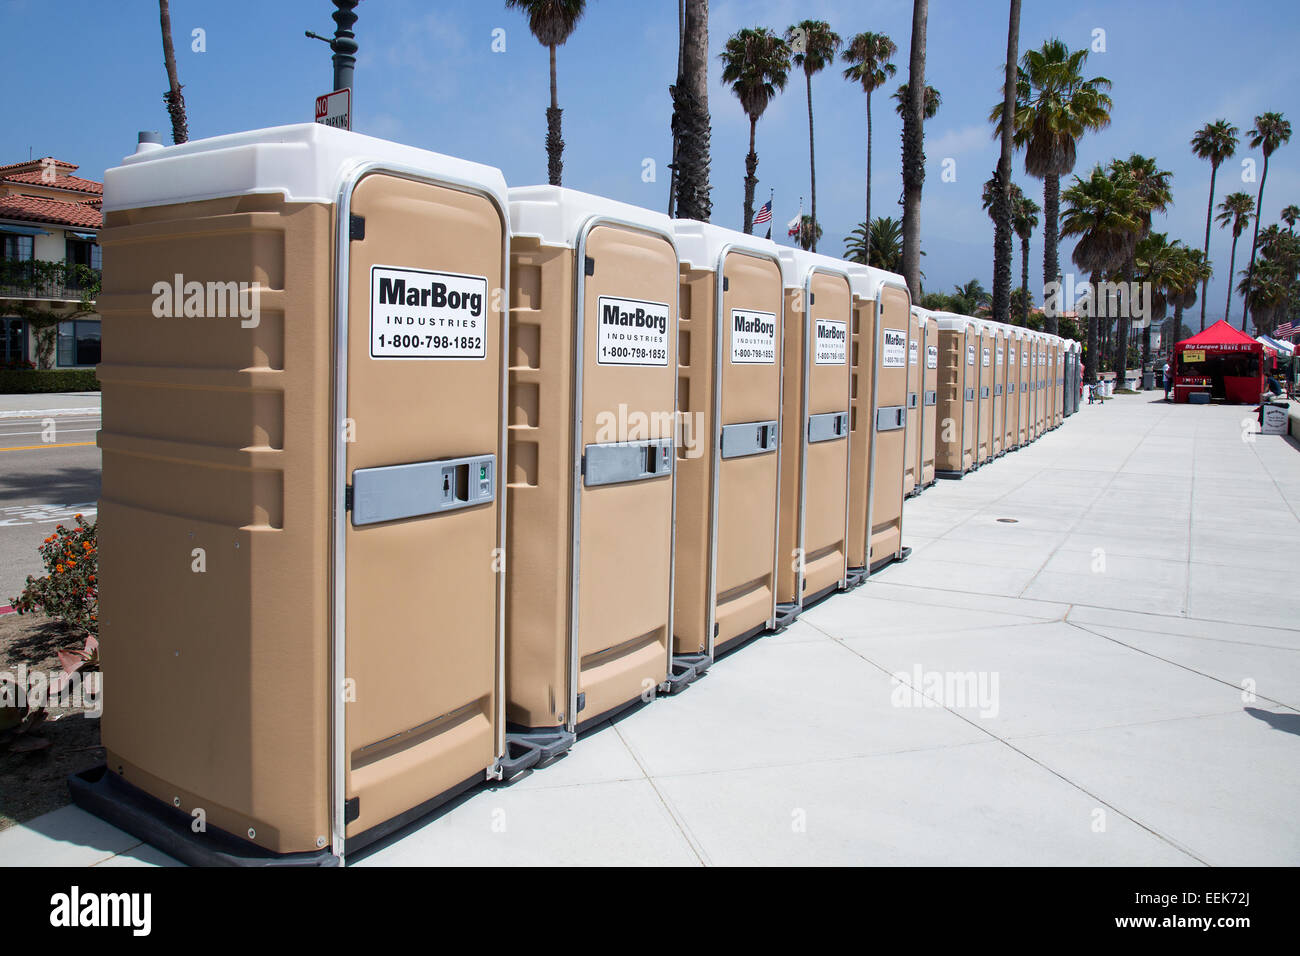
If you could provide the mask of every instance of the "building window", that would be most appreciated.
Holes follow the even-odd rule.
[[[0,367],[23,363],[26,358],[26,321],[18,318],[0,318]]]
[[[102,268],[102,262],[101,247],[93,241],[74,238],[67,238],[66,243],[66,260],[68,265],[82,265],[97,269]]]
[[[0,232],[0,258],[15,261],[31,261],[34,253],[34,240],[33,236]]]
[[[100,362],[100,340],[101,322],[97,320],[73,320],[59,323],[56,365],[62,367],[96,365]]]

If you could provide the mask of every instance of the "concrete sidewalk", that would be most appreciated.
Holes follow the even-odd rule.
[[[1144,394],[1083,408],[1060,429],[958,481],[943,482],[907,504],[904,534],[912,559],[807,612],[786,633],[757,640],[721,661],[681,696],[655,702],[585,736],[566,758],[507,787],[481,791],[351,860],[356,865],[457,864],[924,864],[1295,865],[1300,863],[1300,595],[1285,573],[1300,533],[1300,447],[1290,439],[1248,435],[1248,408],[1169,406]],[[167,862],[158,853],[73,807],[0,833],[0,863],[129,865]]]

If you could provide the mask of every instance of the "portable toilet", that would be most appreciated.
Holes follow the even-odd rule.
[[[976,339],[976,443],[975,466],[980,467],[992,457],[991,441],[993,432],[992,413],[992,386],[993,332],[991,323],[971,317]]]
[[[847,539],[848,522],[850,391],[849,336],[853,309],[846,263],[802,250],[780,247],[785,319],[782,426],[779,438],[781,469],[776,627],[784,626],[805,606],[848,585]]]
[[[1002,394],[1001,398],[1002,412],[1002,452],[1006,453],[1016,449],[1016,420],[1017,406],[1016,384],[1018,376],[1018,369],[1016,356],[1020,330],[1017,326],[1007,325],[1003,327],[1004,339],[1004,347],[1001,376]]]
[[[674,220],[673,229],[681,265],[678,335],[678,409],[683,425],[677,468],[677,527],[675,547],[674,652],[680,667],[698,667],[718,654],[775,625],[783,341],[783,288],[778,248],[773,242],[693,220]]]
[[[1005,334],[1006,326],[996,322],[988,324],[992,327],[994,353],[991,379],[992,385],[992,395],[991,434],[990,445],[992,457],[1000,457],[1005,451],[1004,443],[1006,354],[1005,347]]]
[[[1067,414],[1073,415],[1078,409],[1080,397],[1080,389],[1081,371],[1080,356],[1081,348],[1080,343],[1071,339],[1068,343],[1067,358],[1067,370],[1065,388]]]
[[[858,575],[868,575],[890,562],[907,556],[902,543],[903,502],[907,461],[907,410],[909,379],[908,357],[912,322],[910,295],[901,276],[851,262],[847,266],[852,284],[854,315],[861,329],[867,329],[867,316],[874,316],[875,329],[871,356],[858,355],[859,364],[871,363],[871,410],[868,416],[859,415],[855,425],[871,429],[865,504],[861,499],[862,483],[855,481],[850,524],[850,566]]]
[[[511,243],[507,602],[506,655],[507,714],[513,739],[546,748],[548,756],[568,746],[580,730],[660,689],[668,690],[672,634],[679,265],[670,221],[665,215],[558,186],[510,188]]]
[[[494,168],[311,123],[218,136],[167,147],[146,143],[106,173],[104,194],[103,353],[102,493],[98,514],[102,670],[110,693],[101,719],[106,765],[70,780],[74,801],[187,863],[329,865],[480,781],[510,777],[536,758],[514,760],[507,749],[502,708],[502,572],[493,559],[506,543],[501,485],[507,327],[493,295],[507,284],[509,231],[504,179]],[[393,693],[394,663],[408,692]]]
[[[918,489],[919,442],[921,407],[922,366],[920,360],[922,327],[916,313],[909,310],[907,362],[906,425],[905,432],[905,452],[903,490],[904,498],[911,497]]]
[[[1065,339],[1058,337],[1053,339],[1052,360],[1052,428],[1058,428],[1065,417],[1065,358]]]
[[[1045,390],[1045,415],[1044,430],[1050,430],[1055,427],[1057,398],[1058,394],[1056,372],[1057,349],[1059,340],[1057,336],[1048,334],[1046,344],[1044,374]]]
[[[1016,402],[1017,408],[1016,424],[1017,432],[1016,447],[1022,447],[1032,440],[1031,418],[1032,414],[1032,402],[1030,364],[1032,354],[1034,333],[1029,328],[1020,329],[1018,345],[1018,356],[1016,360],[1017,378]]]
[[[1039,333],[1037,337],[1036,357],[1037,357],[1035,378],[1036,384],[1035,433],[1036,437],[1040,436],[1046,431],[1047,417],[1047,385],[1046,381],[1048,358],[1049,339],[1047,333]]]
[[[959,478],[974,466],[977,405],[975,399],[978,377],[976,359],[978,332],[973,328],[971,320],[964,316],[943,312],[935,314],[938,330],[938,380],[935,431],[935,462],[936,476],[944,478]]]
[[[938,341],[938,322],[935,313],[914,306],[922,332],[921,338],[923,359],[922,372],[922,393],[918,448],[918,490],[924,490],[935,482],[936,413],[937,409],[938,367],[939,350]]]

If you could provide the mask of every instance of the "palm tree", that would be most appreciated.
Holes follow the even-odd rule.
[[[1105,305],[1097,302],[1098,279],[1106,273],[1123,267],[1129,260],[1141,229],[1140,212],[1133,187],[1122,179],[1108,176],[1101,166],[1097,164],[1086,181],[1076,175],[1073,184],[1061,197],[1067,203],[1061,225],[1061,236],[1079,236],[1071,259],[1078,267],[1090,273],[1093,304],[1088,317],[1087,350],[1085,357],[1085,380],[1094,383],[1098,366],[1097,311]]]
[[[187,114],[182,89],[178,76],[172,33],[169,0],[159,0],[161,28],[165,66],[169,83],[169,90],[163,95],[172,125],[173,141],[176,145],[188,141]]]
[[[871,94],[897,72],[891,58],[897,53],[897,46],[887,35],[870,32],[864,32],[855,35],[842,55],[842,60],[850,65],[843,70],[843,75],[848,81],[861,83],[866,95],[867,142],[866,163],[866,212],[863,223],[871,223],[871,186],[872,138]],[[870,237],[864,228],[864,236],[868,243],[866,254],[869,260],[869,244]]]
[[[1012,184],[1017,194],[1011,201],[1011,228],[1021,241],[1022,267],[1020,326],[1028,325],[1028,312],[1031,299],[1028,290],[1029,266],[1029,244],[1033,231],[1039,224],[1038,214],[1041,210],[1035,201],[1022,193],[1017,185]]]
[[[800,216],[799,232],[797,238],[799,245],[805,250],[815,251],[816,244],[823,234],[822,228],[809,214]]]
[[[673,130],[676,142],[676,212],[677,217],[708,222],[711,216],[711,189],[709,179],[711,127],[708,106],[708,0],[685,0],[680,26],[681,69],[676,83],[670,90],[674,103]]]
[[[1126,160],[1112,160],[1109,174],[1132,188],[1136,205],[1136,210],[1141,226],[1137,236],[1137,242],[1150,234],[1152,217],[1155,212],[1166,212],[1173,199],[1170,186],[1171,172],[1159,169],[1155,160],[1135,153]],[[1118,333],[1116,337],[1117,357],[1115,365],[1122,370],[1126,363],[1131,317],[1121,316],[1118,320]],[[1131,251],[1129,260],[1123,268],[1123,277],[1131,278],[1135,272],[1134,255]]]
[[[811,218],[815,223],[817,206],[816,197],[814,130],[811,84],[811,76],[833,63],[842,42],[841,37],[831,29],[828,23],[818,20],[804,20],[786,30],[786,39],[791,45],[794,65],[803,69],[806,79],[809,131],[811,194]],[[819,227],[812,237],[811,251],[816,251],[816,240],[821,231]]]
[[[907,106],[903,113],[902,147],[903,215],[903,273],[913,300],[921,295],[920,244],[921,218],[921,202],[925,172],[924,135],[926,38],[928,15],[928,0],[913,0],[912,25],[910,43]]]
[[[1087,49],[1071,52],[1061,40],[1054,38],[1044,43],[1041,49],[1028,51],[1023,55],[1017,75],[1017,92],[1013,142],[1016,147],[1025,149],[1025,171],[1031,175],[1044,180],[1044,286],[1059,280],[1058,237],[1060,178],[1074,169],[1078,141],[1087,132],[1101,129],[1109,124],[1112,101],[1106,92],[1112,84],[1102,76],[1085,79],[1082,72],[1088,56]],[[1002,102],[990,110],[989,118],[1001,132]],[[1047,316],[1047,330],[1054,334],[1058,327],[1056,316]]]
[[[1280,218],[1287,223],[1289,231],[1294,232],[1295,223],[1300,220],[1300,206],[1292,204],[1283,208],[1280,214]]]
[[[1230,312],[1232,293],[1231,279],[1235,265],[1235,253],[1238,240],[1249,221],[1249,217],[1255,211],[1255,202],[1247,192],[1235,192],[1228,195],[1220,204],[1216,220],[1221,227],[1232,227],[1232,242],[1229,269],[1227,273],[1229,285],[1224,319],[1230,323]]]
[[[1212,167],[1208,205],[1207,210],[1203,254],[1207,260],[1214,204],[1215,184],[1219,166],[1234,155],[1239,142],[1238,137],[1239,129],[1224,119],[1205,124],[1193,137],[1191,143],[1194,154],[1199,158],[1209,160]],[[1200,321],[1201,331],[1205,329],[1206,306],[1206,287],[1201,288],[1201,302]]]
[[[549,50],[550,104],[546,112],[547,128],[546,146],[548,158],[548,183],[557,186],[561,185],[563,164],[562,157],[564,145],[561,132],[561,110],[558,105],[556,59],[556,49],[567,41],[585,11],[586,0],[505,0],[506,9],[519,9],[528,16],[530,30],[537,40]]]
[[[1262,212],[1262,197],[1267,176],[1270,156],[1275,150],[1289,141],[1292,131],[1290,123],[1279,112],[1266,112],[1256,117],[1249,138],[1250,149],[1261,149],[1264,157],[1264,167],[1260,178],[1255,207],[1255,222],[1250,261],[1245,286],[1245,304],[1242,323],[1242,331],[1246,329],[1246,322],[1250,314],[1250,292],[1255,266],[1259,229],[1259,218]]]
[[[845,240],[844,258],[850,261],[866,264],[897,274],[901,269],[902,247],[901,243],[902,237],[901,223],[895,219],[887,217],[878,217],[871,222],[869,231],[864,223],[860,223]]]
[[[941,94],[934,87],[926,85],[923,103],[923,118],[927,120],[933,118],[942,104]],[[896,102],[895,111],[900,117],[904,116],[907,105],[908,85],[902,83],[890,97]]]
[[[974,315],[978,310],[991,304],[991,295],[982,285],[978,279],[973,279],[964,284],[954,286],[954,293],[949,297],[954,306],[960,306],[955,311],[968,315]]]
[[[755,189],[758,181],[756,175],[758,160],[755,149],[756,123],[778,91],[784,90],[790,67],[790,50],[787,43],[764,27],[742,29],[730,37],[719,57],[724,63],[722,81],[731,86],[750,122],[749,151],[746,157],[746,166],[743,221],[745,234],[752,233]]]
[[[1011,189],[1014,114],[1016,97],[1018,48],[1021,8],[1021,0],[1010,0],[1007,53],[1004,63],[1004,95],[1001,121],[999,161],[995,173],[997,191],[993,205],[993,216],[995,224],[994,263],[993,317],[996,321],[1009,322],[1011,313],[1011,272],[1013,217]],[[1027,310],[1027,296],[1021,297]]]

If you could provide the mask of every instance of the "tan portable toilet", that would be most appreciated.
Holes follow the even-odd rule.
[[[906,423],[904,480],[903,487],[904,498],[911,497],[917,490],[918,482],[920,418],[920,393],[922,384],[922,366],[920,361],[922,328],[917,315],[909,309],[907,372]]]
[[[902,276],[859,264],[847,263],[853,294],[855,320],[862,331],[868,327],[868,316],[875,316],[872,356],[858,355],[858,364],[870,362],[870,415],[858,414],[855,429],[870,428],[865,504],[861,499],[862,483],[855,480],[850,523],[850,565],[860,580],[894,560],[905,558],[909,550],[902,545],[902,529],[905,471],[907,464],[907,400],[909,376],[908,356],[911,320],[910,296]],[[861,461],[855,454],[854,467]]]
[[[1016,354],[1018,350],[1019,328],[1007,324],[1003,327],[1004,337],[1004,359],[1002,373],[1003,397],[1002,395],[1003,419],[1002,451],[1006,453],[1016,449],[1016,414],[1018,406],[1017,401],[1016,386],[1018,375],[1018,367],[1016,363]]]
[[[502,708],[502,576],[498,562],[505,532],[499,463],[504,459],[505,320],[493,297],[507,283],[509,234],[504,177],[493,168],[310,123],[220,136],[170,147],[144,144],[106,174],[104,195],[103,354],[102,496],[99,505],[102,667],[109,694],[101,723],[107,766],[71,781],[75,801],[187,863],[328,865],[480,781],[508,777],[536,759],[515,760],[507,753]],[[189,824],[201,809],[207,828],[196,834]]]
[[[935,461],[936,477],[959,478],[974,467],[976,432],[978,368],[977,364],[978,334],[968,317],[951,313],[935,313],[938,325],[938,400],[935,426],[936,444]]]
[[[935,483],[935,454],[939,348],[938,343],[938,323],[935,313],[914,306],[922,331],[922,394],[918,448],[918,492]]]
[[[991,323],[970,317],[975,334],[976,348],[976,442],[975,467],[980,467],[991,458],[992,420],[992,388],[993,336]]]
[[[678,410],[683,423],[683,447],[677,462],[677,527],[675,548],[674,655],[680,668],[705,666],[714,656],[775,625],[783,341],[783,286],[777,245],[769,241],[693,220],[674,220],[673,229],[681,265],[678,371]]]
[[[1037,383],[1037,405],[1034,411],[1034,422],[1035,436],[1040,436],[1047,430],[1048,420],[1048,337],[1046,332],[1040,332],[1037,353],[1039,357],[1035,379]]]
[[[1027,371],[1029,394],[1029,414],[1027,432],[1029,442],[1034,441],[1038,436],[1038,421],[1040,398],[1038,383],[1039,361],[1039,354],[1041,347],[1041,333],[1032,332],[1029,334],[1028,349],[1029,366]]]
[[[999,457],[1004,453],[1005,391],[1006,366],[1005,361],[1005,326],[999,323],[990,323],[993,333],[994,353],[992,383],[992,396],[991,435],[990,444],[992,457]]]
[[[785,353],[780,461],[781,467],[776,627],[784,627],[807,605],[848,585],[847,541],[848,521],[850,394],[849,336],[852,317],[850,286],[844,263],[802,250],[780,247],[785,304]]]
[[[1033,332],[1026,328],[1021,330],[1019,339],[1017,364],[1017,447],[1024,447],[1032,438],[1031,422],[1032,408],[1030,361],[1032,356]]]
[[[668,690],[672,633],[679,265],[669,220],[662,214],[560,187],[530,186],[509,189],[512,231],[510,304],[511,334],[508,483],[509,532],[506,616],[507,714],[514,739],[546,746],[548,755],[569,745],[576,733],[659,689]]]
[[[1053,361],[1052,392],[1053,398],[1053,428],[1059,427],[1063,420],[1063,391],[1065,354],[1066,342],[1057,336],[1054,340]]]

